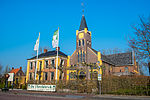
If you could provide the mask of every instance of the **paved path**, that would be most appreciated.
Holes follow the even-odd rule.
[[[66,93],[62,93],[46,92],[36,92],[32,91],[20,90],[11,90],[8,92],[1,92],[0,90],[0,100],[80,100],[78,99],[83,100],[150,100],[150,96],[122,96],[106,95],[99,95],[83,94],[78,94]]]

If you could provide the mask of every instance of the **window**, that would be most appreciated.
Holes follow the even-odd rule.
[[[82,39],[82,44],[84,47],[84,39]]]
[[[80,60],[79,56],[79,52],[78,54],[78,64]]]
[[[45,80],[49,79],[48,78],[48,74],[49,73],[45,72]]]
[[[85,53],[83,51],[83,62],[85,62]]]
[[[60,65],[62,68],[64,64],[64,60],[61,59]]]
[[[127,74],[129,70],[128,67],[125,67],[125,71]]]
[[[18,78],[16,78],[16,84],[18,84]]]
[[[69,73],[69,78],[72,79],[73,79],[73,72]]]
[[[34,62],[35,66],[35,70],[36,68],[36,61]]]
[[[79,39],[79,46],[81,46],[81,41]]]
[[[38,62],[40,63],[39,67],[39,71],[41,71],[42,65],[42,61]]]
[[[32,80],[32,73],[29,73],[29,79]]]
[[[61,81],[62,77],[62,74],[60,73],[59,78]]]
[[[81,63],[82,61],[82,50],[81,52]]]
[[[39,81],[41,79],[41,75],[39,75]]]
[[[96,71],[94,71],[93,76],[94,79],[97,79],[98,75],[98,72]]]
[[[48,60],[46,60],[45,63],[45,67],[48,68]]]
[[[34,63],[30,62],[30,69],[33,69],[33,64]]]
[[[51,80],[54,80],[54,72],[51,72]]]
[[[53,60],[55,59],[51,60],[52,67],[56,66],[55,65],[55,61]]]

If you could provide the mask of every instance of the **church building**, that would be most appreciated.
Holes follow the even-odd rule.
[[[82,17],[80,25],[79,30],[76,30],[76,49],[71,56],[69,56],[60,51],[60,48],[55,48],[59,50],[58,55],[58,68],[57,79],[60,80],[67,80],[86,79],[97,79],[98,75],[98,74],[107,75],[115,75],[119,76],[124,75],[135,75],[139,74],[139,68],[137,64],[136,63],[135,56],[133,52],[121,53],[109,55],[104,55],[92,48],[92,42],[91,37],[93,32],[89,31],[84,15],[82,15]],[[56,50],[52,51],[47,51],[45,48],[44,53],[40,54],[38,59],[37,61],[36,56],[29,59],[28,60],[27,67],[26,82],[37,81],[50,82],[48,83],[55,82],[56,72],[56,58],[57,52]],[[37,63],[37,73],[35,73],[36,65]]]
[[[70,58],[70,66],[68,69],[67,74],[69,78],[67,79],[75,79],[78,77],[89,79],[91,78],[92,74],[96,74],[96,77],[98,73],[102,73],[104,75],[118,75],[116,76],[125,75],[130,75],[139,74],[138,69],[139,69],[137,65],[136,64],[135,56],[133,52],[123,53],[108,55],[103,55],[99,52],[92,48],[91,33],[92,35],[91,31],[88,30],[88,27],[84,15],[82,15],[82,17],[80,25],[79,30],[76,30],[76,49]],[[102,72],[99,72],[98,66],[101,66],[102,70]]]

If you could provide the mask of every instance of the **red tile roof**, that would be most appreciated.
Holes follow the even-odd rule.
[[[19,68],[15,69],[13,69],[9,72],[12,73],[16,74],[20,69],[21,68]]]

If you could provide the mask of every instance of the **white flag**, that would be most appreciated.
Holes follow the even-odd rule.
[[[59,37],[59,27],[58,30],[55,31],[53,36],[52,43],[53,48],[58,47]]]
[[[39,42],[40,34],[39,32],[39,36],[37,40],[36,41],[36,45],[35,43],[34,49],[35,51],[38,50],[39,46]]]

